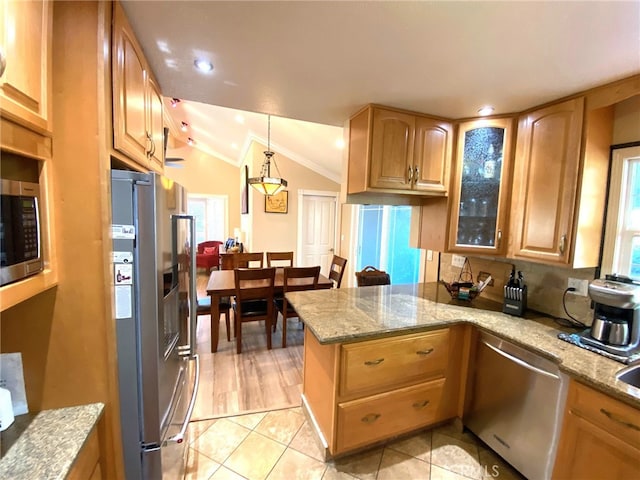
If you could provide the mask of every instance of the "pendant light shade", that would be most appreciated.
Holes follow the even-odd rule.
[[[253,177],[248,179],[248,183],[259,192],[268,196],[273,195],[278,193],[287,187],[287,181],[281,177],[277,164],[273,158],[274,154],[270,149],[270,114],[268,117],[268,140],[267,151],[264,152],[265,158],[262,165],[261,172],[259,177]],[[270,168],[272,159],[279,177],[272,177],[271,175]]]

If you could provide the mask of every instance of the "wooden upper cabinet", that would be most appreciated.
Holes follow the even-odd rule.
[[[158,87],[153,79],[151,71],[120,4],[114,2],[113,51],[113,100],[114,116],[113,120],[114,136],[114,148],[147,169],[152,168],[162,171],[163,159],[163,143],[162,98]]]
[[[512,236],[511,257],[568,265],[577,268],[597,266],[605,197],[609,147],[611,142],[613,116],[611,107],[585,112],[583,96],[532,112],[521,117],[519,123],[514,174],[513,205],[511,215]]]
[[[350,123],[349,158],[348,193],[376,192],[381,193],[402,193],[424,195],[446,195],[447,189],[452,140],[452,125],[448,122],[416,114],[371,105],[352,117]]]
[[[409,179],[413,166],[413,149],[415,130],[415,117],[411,115],[375,108],[373,116],[372,143],[370,183],[370,187],[403,190],[411,190],[411,183]]]
[[[164,164],[164,136],[163,107],[162,96],[159,87],[153,79],[149,77],[148,82],[148,87],[149,126],[149,130],[151,134],[152,145],[152,149],[149,155],[151,163],[150,167],[154,170],[162,172]]]
[[[0,76],[0,109],[2,115],[35,131],[46,134],[51,133],[51,94],[52,90],[51,75],[53,2],[45,1],[35,1],[5,0],[0,3],[0,54],[6,66]]]
[[[449,238],[447,251],[455,252],[499,255],[503,255],[507,252],[506,241],[511,184],[510,179],[510,169],[512,153],[513,118],[494,118],[463,122],[459,125],[455,168],[450,197],[450,205]]]
[[[418,190],[447,192],[451,159],[453,129],[450,123],[425,117],[416,117],[415,130],[413,173],[414,188]]]

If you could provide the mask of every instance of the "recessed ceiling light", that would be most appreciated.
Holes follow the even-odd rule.
[[[494,112],[494,108],[490,106],[484,106],[478,110],[478,114],[481,116],[485,116],[490,115]]]
[[[169,47],[167,42],[162,40],[158,40],[156,43],[160,51],[164,53],[171,53],[171,51]]]
[[[345,143],[343,139],[341,138],[340,138],[335,141],[335,145],[338,149],[342,149],[345,147]]]
[[[237,143],[232,143],[231,146],[234,150],[238,150],[238,148],[239,148]]]
[[[186,132],[188,129],[189,124],[183,121],[181,123],[181,128],[180,126],[181,131]]]
[[[235,118],[236,122],[240,124],[244,124],[245,122],[245,118],[240,114],[236,114]]]
[[[189,137],[187,142],[189,146],[193,146],[195,143],[194,139],[190,137]]]
[[[202,59],[196,59],[194,62],[195,67],[199,70],[203,72],[209,72],[213,70],[213,65],[210,61]]]

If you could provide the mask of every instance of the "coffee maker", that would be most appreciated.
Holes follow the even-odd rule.
[[[640,352],[640,282],[624,276],[614,275],[606,275],[604,279],[597,279],[591,282],[588,288],[589,297],[594,301],[594,318],[591,328],[580,334],[582,342],[590,346],[618,356],[626,357],[631,356]]]

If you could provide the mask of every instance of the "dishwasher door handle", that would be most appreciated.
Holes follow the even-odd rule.
[[[494,346],[484,340],[481,340],[483,344],[491,349],[498,354],[518,364],[527,369],[539,374],[547,376],[555,379],[560,380],[559,376],[539,368],[533,365]]]

